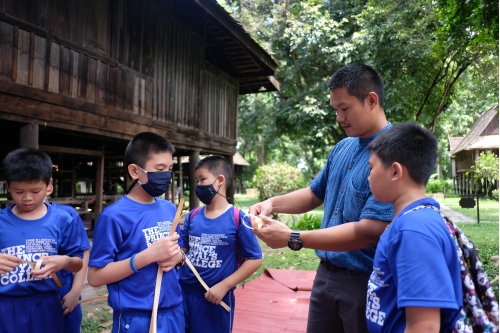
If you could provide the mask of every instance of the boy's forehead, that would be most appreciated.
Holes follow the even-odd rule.
[[[145,164],[151,167],[164,165],[168,167],[172,165],[173,163],[173,158],[171,153],[169,152],[162,152],[158,153],[155,153],[151,154],[149,160]]]
[[[14,189],[35,189],[47,187],[47,185],[43,180],[39,180],[37,181],[27,182],[11,181],[8,186],[9,188]]]

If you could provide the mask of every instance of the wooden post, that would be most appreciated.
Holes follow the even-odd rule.
[[[96,221],[98,217],[102,210],[103,192],[104,173],[105,155],[105,148],[103,145],[101,148],[102,155],[99,157],[97,157],[96,170],[96,175],[95,184],[96,182],[95,191],[96,198],[94,204],[93,221]]]
[[[180,188],[179,199],[184,197],[183,181],[182,164],[181,162],[182,156],[178,156],[179,177],[178,186]]]
[[[39,136],[39,128],[38,124],[34,123],[31,123],[21,127],[20,131],[19,144],[20,148],[33,148],[37,149],[39,148],[39,144],[38,140]]]
[[[231,167],[232,173],[232,178],[231,183],[229,187],[226,192],[226,196],[230,198],[229,203],[233,204],[234,206],[235,200],[234,202],[235,186],[235,176],[234,178],[235,172],[235,168],[233,160],[233,155],[225,155],[224,157],[226,158],[229,163]]]
[[[190,199],[189,201],[190,209],[193,209],[199,206],[199,200],[196,195],[196,184],[195,167],[199,160],[200,151],[199,150],[195,150],[190,153],[189,158],[189,163],[190,195]]]

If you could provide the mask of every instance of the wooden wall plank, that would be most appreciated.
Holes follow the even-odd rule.
[[[33,35],[33,41],[34,39],[33,48],[34,53],[33,58],[33,67],[32,71],[33,79],[32,86],[39,89],[44,89],[45,67],[46,58],[45,60],[46,50],[46,39],[37,35]]]
[[[141,0],[127,0],[126,5],[125,24],[127,33],[126,38],[127,43],[123,46],[126,48],[126,52],[124,60],[124,65],[137,71],[141,71],[141,54],[142,20],[142,9]]]
[[[47,2],[52,0],[19,0],[14,2],[13,12],[13,16],[17,17],[23,21],[34,25],[47,31],[48,12],[47,7]]]
[[[95,104],[96,96],[96,85],[97,77],[96,79],[97,71],[97,61],[95,58],[89,57],[88,60],[88,79],[86,95],[86,99],[91,102]]]
[[[134,93],[135,82],[134,78],[135,77],[130,74],[125,72],[123,72],[123,109],[127,111],[132,112],[134,111],[133,101]]]
[[[71,69],[70,86],[69,93],[70,91],[70,96],[74,98],[78,98],[78,77],[80,62],[80,55],[77,51],[71,50],[71,63],[70,65]]]
[[[106,92],[108,69],[108,65],[98,60],[97,65],[97,69],[96,92],[96,104],[104,106],[106,105]]]
[[[60,76],[59,78],[60,56],[60,45],[51,41],[50,62],[48,90],[51,92],[59,93],[59,82]]]
[[[140,80],[138,77],[134,77],[134,82],[133,101],[133,113],[136,114],[141,114],[140,112],[140,108],[139,104],[140,102],[139,98]]]
[[[61,45],[60,50],[60,69],[59,74],[60,72],[59,92],[66,96],[70,96],[70,91],[71,59],[71,50]]]
[[[14,27],[11,25],[4,22],[0,21],[0,59],[3,59],[0,62],[0,79],[3,80],[11,81],[12,77],[12,60],[13,56],[14,34]]]
[[[84,99],[84,101],[87,97],[88,79],[88,56],[84,54],[79,54],[78,69],[78,90],[77,97],[80,99]]]
[[[142,103],[140,103],[144,105],[141,109],[143,113],[141,114],[147,117],[152,118],[152,101],[153,85],[152,81],[141,79],[142,80],[141,89],[141,101],[145,101]]]
[[[50,20],[49,24],[51,28],[52,33],[67,40],[71,40],[72,35],[71,22],[75,17],[75,15],[79,15],[79,13],[75,13],[75,4],[72,0],[66,1],[50,0],[49,6],[52,17],[57,19]]]

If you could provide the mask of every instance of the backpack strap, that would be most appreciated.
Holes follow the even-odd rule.
[[[191,222],[194,217],[200,210],[204,208],[204,206],[200,206],[196,208],[195,208],[190,215],[189,222]]]
[[[233,210],[234,218],[236,226],[237,231],[240,225],[240,211],[237,207],[233,206]]]

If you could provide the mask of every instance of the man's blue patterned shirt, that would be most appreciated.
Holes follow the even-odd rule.
[[[312,192],[320,199],[324,201],[324,215],[321,228],[326,228],[350,222],[355,223],[362,219],[371,219],[391,222],[394,212],[392,204],[377,202],[370,190],[368,179],[370,171],[368,163],[370,154],[366,147],[376,136],[392,126],[390,123],[375,135],[368,138],[350,137],[339,142],[332,151],[325,166],[310,184]],[[373,260],[376,248],[369,248],[353,251],[337,252],[317,250],[316,253],[320,259],[329,261],[338,266],[369,273],[373,271]]]

